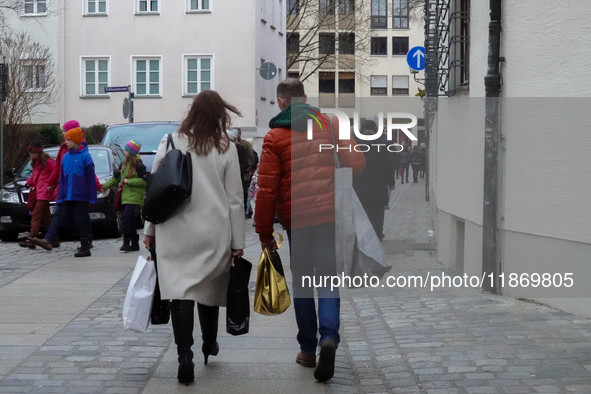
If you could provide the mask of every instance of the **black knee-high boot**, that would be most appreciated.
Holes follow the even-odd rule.
[[[219,352],[219,346],[217,342],[217,335],[219,312],[219,306],[207,306],[198,303],[197,306],[203,342],[202,346],[202,350],[204,357],[204,364],[207,365],[209,355],[216,356]]]
[[[173,300],[170,302],[171,316],[174,336],[177,349],[179,365],[177,377],[180,383],[188,384],[194,381],[194,371],[193,354],[191,347],[194,343],[193,337],[194,315],[194,301],[190,300]]]

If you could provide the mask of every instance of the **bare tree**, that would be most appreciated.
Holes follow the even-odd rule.
[[[287,5],[287,69],[298,69],[300,80],[304,81],[321,69],[331,69],[337,63],[340,70],[349,70],[358,73],[365,68],[373,63],[369,55],[371,42],[370,38],[371,32],[369,14],[364,11],[369,5],[370,0],[288,0]]]
[[[2,44],[1,56],[9,68],[8,87],[9,93],[7,99],[3,104],[3,119],[5,126],[5,152],[6,156],[5,161],[9,164],[16,164],[18,158],[11,158],[11,153],[19,153],[23,145],[28,143],[24,135],[26,127],[31,121],[33,115],[43,116],[48,109],[47,106],[57,101],[57,82],[55,78],[55,66],[52,60],[50,49],[36,42],[25,32],[7,32],[0,36]]]

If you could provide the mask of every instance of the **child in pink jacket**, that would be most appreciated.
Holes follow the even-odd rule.
[[[46,229],[49,229],[51,223],[50,202],[54,200],[54,193],[48,190],[48,185],[49,179],[55,167],[55,162],[48,154],[44,153],[41,141],[37,140],[33,140],[28,147],[28,151],[31,161],[33,171],[31,176],[26,182],[25,186],[32,188],[29,193],[29,199],[36,197],[36,202],[32,211],[31,227],[29,236],[24,242],[20,242],[19,246],[24,247],[35,248],[35,245],[31,239],[38,236],[42,221]],[[36,194],[33,197],[32,193]]]

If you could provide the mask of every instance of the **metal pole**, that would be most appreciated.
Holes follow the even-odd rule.
[[[6,82],[3,80],[6,78],[5,69],[4,71],[5,63],[0,64],[0,78],[3,78],[0,82],[1,87],[0,98],[0,187],[4,185],[4,139],[4,127],[3,110],[4,106],[3,102],[4,90],[4,86],[6,86]]]
[[[484,180],[483,207],[483,251],[482,270],[488,279],[491,273],[493,280],[487,279],[484,284],[484,290],[496,294],[500,292],[499,284],[500,264],[497,258],[497,232],[498,188],[498,149],[500,133],[500,106],[499,100],[501,89],[500,58],[502,0],[490,0],[489,44],[488,49],[488,63],[487,74],[484,79],[486,92],[485,135]]]

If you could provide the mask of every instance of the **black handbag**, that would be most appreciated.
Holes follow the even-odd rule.
[[[172,138],[172,134],[168,134],[167,153],[160,163],[156,172],[152,174],[152,178],[148,188],[144,205],[142,210],[144,219],[152,223],[157,224],[161,223],[168,219],[181,204],[191,195],[192,187],[192,167],[191,154],[182,152],[174,147],[174,143]],[[169,146],[172,150],[168,150]]]
[[[170,317],[170,305],[168,300],[162,300],[160,291],[159,286],[158,275],[157,275],[155,288],[154,295],[152,303],[151,316],[151,324],[154,325],[164,324],[168,324]],[[157,257],[154,246],[149,249],[151,254],[151,258],[154,263],[156,271],[157,273]]]
[[[250,312],[249,293],[248,285],[249,283],[252,264],[243,258],[237,258],[233,260],[233,264],[230,269],[230,279],[228,287],[227,296],[226,327],[226,332],[235,336],[248,333],[249,329]]]

